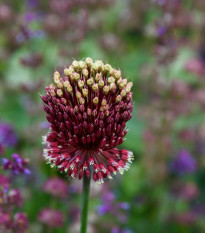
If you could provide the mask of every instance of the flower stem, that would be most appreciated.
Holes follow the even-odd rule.
[[[86,233],[87,231],[87,223],[88,211],[89,201],[90,185],[90,176],[88,179],[87,177],[85,173],[84,172],[83,181],[83,190],[82,195],[81,212],[81,228],[80,233]]]

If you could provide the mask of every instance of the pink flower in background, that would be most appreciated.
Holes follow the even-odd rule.
[[[203,61],[198,58],[194,58],[194,59],[187,61],[185,65],[185,68],[187,71],[197,75],[201,75],[205,74],[205,66],[203,62]]]
[[[44,184],[43,187],[43,191],[48,193],[54,196],[55,197],[62,198],[66,198],[68,194],[68,190],[67,183],[61,179],[59,178],[52,178],[48,179]]]
[[[62,227],[64,223],[64,219],[62,213],[62,212],[56,210],[52,210],[52,209],[47,208],[45,209],[44,209],[40,212],[38,216],[38,220],[42,223],[50,227],[56,228],[61,227]]]

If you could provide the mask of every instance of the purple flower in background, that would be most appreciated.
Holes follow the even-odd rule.
[[[44,209],[40,212],[38,216],[38,220],[42,223],[48,226],[53,228],[62,227],[64,223],[63,218],[62,212],[56,210],[52,210],[52,209],[47,208],[45,209]]]
[[[102,201],[106,203],[111,203],[115,200],[115,196],[114,193],[110,192],[111,191],[107,191],[103,193],[102,197]]]
[[[100,216],[101,214],[101,216],[105,214],[113,211],[114,209],[113,203],[115,198],[114,194],[113,193],[109,191],[105,191],[102,196],[102,204],[97,207],[97,211]]]
[[[118,204],[118,207],[121,209],[125,210],[129,210],[130,206],[130,204],[126,202],[122,202]]]
[[[28,7],[33,8],[35,8],[38,4],[38,0],[27,0],[27,3]]]
[[[50,127],[50,123],[46,121],[44,121],[40,123],[40,128],[43,129],[49,129]]]
[[[50,178],[52,179],[48,179],[43,186],[43,191],[44,191],[51,194],[52,195],[59,198],[63,198],[67,197],[68,193],[68,189],[67,184],[66,182],[59,178]]]
[[[132,233],[132,231],[131,230],[126,228],[126,229],[121,230],[120,228],[116,227],[114,227],[111,231],[111,233]]]
[[[112,233],[120,233],[120,229],[118,227],[114,227],[111,232]]]
[[[157,36],[160,37],[164,35],[166,33],[167,29],[165,26],[159,26],[157,29]]]
[[[112,206],[109,202],[109,204],[104,204],[100,205],[97,207],[97,211],[100,216],[105,215],[107,213],[111,212],[112,210]]]
[[[30,22],[35,20],[36,18],[37,20],[37,16],[36,13],[32,12],[26,12],[24,16],[24,20],[27,22]]]
[[[204,217],[205,215],[205,205],[202,203],[198,203],[196,204],[192,207],[192,211],[196,216],[200,216]]]
[[[20,173],[27,174],[25,175],[30,175],[31,173],[29,169],[27,167],[26,169],[27,162],[28,164],[28,159],[21,158],[18,154],[13,154],[12,156],[12,160],[11,160],[7,158],[3,158],[2,161],[3,169],[6,170],[11,170],[14,175],[18,175]]]
[[[115,199],[114,193],[110,192],[111,191],[104,190],[102,194],[102,204],[97,207],[97,213],[101,216],[105,215],[106,214],[110,214],[117,218],[120,223],[126,223],[128,218],[128,216],[127,211],[130,207],[129,203],[125,202],[116,202]]]
[[[17,144],[17,137],[12,126],[10,124],[1,122],[0,125],[0,142],[1,146],[13,147],[14,146]]]
[[[169,2],[173,3],[177,3],[179,1],[177,0],[151,0],[152,2],[157,3],[157,4],[162,6]]]
[[[197,166],[196,161],[187,150],[181,150],[177,155],[175,159],[172,163],[171,165],[171,169],[175,172],[179,174],[190,173],[194,172],[196,170]]]

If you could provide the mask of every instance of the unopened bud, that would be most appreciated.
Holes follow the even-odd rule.
[[[82,91],[84,97],[87,97],[88,95],[88,89],[84,88]]]
[[[102,106],[105,106],[107,103],[106,99],[103,99],[101,103]]]
[[[116,102],[120,102],[122,100],[122,96],[120,95],[119,94],[116,98]]]
[[[102,78],[98,83],[98,84],[101,89],[104,85],[104,82]]]
[[[61,97],[63,96],[63,91],[60,89],[57,90],[57,95]]]
[[[109,83],[114,83],[115,82],[115,78],[111,76],[111,77],[108,78],[108,83],[111,84]]]
[[[84,81],[80,80],[79,79],[78,84],[79,88],[82,88],[84,85]]]
[[[101,73],[97,73],[95,77],[95,81],[98,82],[99,82],[99,81],[102,77]]]
[[[87,78],[88,76],[88,70],[87,69],[83,69],[82,72],[84,77]]]
[[[76,70],[80,69],[79,68],[79,62],[75,60],[72,62],[73,69],[74,68]]]
[[[98,90],[98,84],[95,84],[92,86],[92,90],[95,92],[99,91]]]
[[[86,64],[85,63],[84,61],[79,61],[79,67],[82,71],[84,69]]]
[[[81,97],[79,100],[79,101],[82,106],[85,102],[85,99]]]
[[[69,81],[65,81],[63,84],[66,89],[68,86],[70,86],[70,85]]]
[[[116,80],[119,80],[121,76],[121,71],[119,70],[115,72],[114,77]]]
[[[78,90],[76,93],[77,100],[78,99],[82,98],[81,97],[81,94]]]
[[[87,84],[88,86],[92,86],[93,84],[93,78],[91,78],[87,80]]]
[[[98,97],[96,97],[93,99],[93,103],[96,105],[97,105],[99,101]]]
[[[85,61],[88,67],[92,67],[91,66],[93,62],[93,60],[89,57],[87,57]]]
[[[72,74],[73,70],[69,68],[65,68],[64,70],[64,74],[67,76],[70,76]]]
[[[111,83],[110,86],[110,90],[113,91],[117,88],[116,84],[115,83]]]
[[[109,85],[108,87],[107,85],[103,87],[103,92],[106,94],[108,94],[109,90]]]
[[[104,64],[103,71],[108,73],[109,72],[113,69],[112,68],[109,64],[106,64],[105,66]]]
[[[67,90],[70,94],[73,90],[72,86],[68,86],[67,89]]]

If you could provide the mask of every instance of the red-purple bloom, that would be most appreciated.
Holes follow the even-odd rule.
[[[122,173],[128,169],[133,157],[132,152],[122,149],[115,148],[122,143],[127,132],[126,128],[126,122],[131,118],[131,114],[133,107],[132,101],[131,82],[127,83],[127,79],[122,79],[121,71],[113,68],[108,64],[104,64],[100,61],[93,61],[90,57],[83,61],[73,61],[72,65],[64,69],[65,78],[62,78],[57,70],[54,74],[54,79],[55,85],[52,84],[46,88],[46,95],[41,97],[44,103],[44,109],[47,115],[47,119],[51,125],[51,131],[42,139],[47,148],[44,151],[44,156],[48,163],[53,167],[57,167],[61,172],[65,172],[68,176],[82,178],[84,171],[88,178],[92,169],[93,173],[93,180],[102,183],[105,178],[112,178],[111,174]]]
[[[47,180],[43,186],[43,191],[44,191],[51,194],[52,195],[59,198],[65,198],[68,194],[68,188],[66,182],[65,183],[62,179],[58,178],[52,178],[48,180]]]
[[[31,172],[30,171],[26,166],[28,162],[28,160],[20,157],[18,154],[13,154],[12,156],[12,160],[11,160],[7,158],[3,158],[2,161],[3,169],[6,170],[11,170],[13,174],[17,175],[17,174],[21,173],[25,174],[30,175]]]
[[[38,220],[42,223],[47,225],[47,226],[55,228],[60,227],[62,227],[64,223],[63,216],[61,212],[56,210],[51,210],[53,209],[45,208],[47,209],[43,209],[38,216]]]
[[[177,155],[175,159],[172,163],[172,170],[177,173],[182,174],[187,173],[191,173],[195,171],[197,167],[196,162],[196,161],[187,150],[181,150]]]

